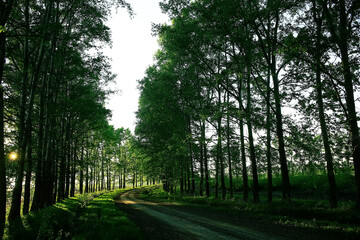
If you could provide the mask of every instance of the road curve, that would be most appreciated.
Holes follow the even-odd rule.
[[[167,203],[156,203],[138,199],[136,196],[142,189],[133,189],[122,194],[116,201],[120,204],[137,211],[137,214],[142,214],[144,218],[151,218],[157,220],[163,224],[168,225],[172,228],[172,231],[178,231],[185,235],[187,240],[188,239],[221,240],[247,239],[252,240],[284,239],[281,237],[273,236],[240,226],[215,220],[208,217],[190,213],[187,211],[182,211],[179,208],[175,208],[173,204]]]

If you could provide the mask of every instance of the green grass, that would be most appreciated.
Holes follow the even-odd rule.
[[[141,239],[141,235],[136,227],[126,216],[126,215],[117,208],[113,199],[124,190],[117,190],[112,192],[100,193],[96,193],[77,195],[73,198],[69,198],[57,203],[54,205],[35,212],[23,216],[19,219],[7,225],[3,239],[15,240],[20,239],[54,240],[61,239]]]
[[[114,198],[125,190],[118,190],[116,191],[108,192],[96,198],[92,201],[83,209],[74,232],[74,236],[73,239],[81,240],[102,239],[142,239],[142,236],[137,228],[127,217],[124,213],[119,210],[114,202]]]

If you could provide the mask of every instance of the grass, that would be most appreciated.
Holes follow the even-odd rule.
[[[117,208],[113,199],[124,190],[110,191],[112,192],[84,194],[71,198],[66,199],[51,206],[35,212],[23,216],[17,220],[7,224],[3,239],[35,239],[39,240],[76,239],[141,239],[140,233],[134,224]]]
[[[137,228],[127,217],[124,213],[119,210],[114,202],[114,198],[125,190],[118,190],[116,191],[108,192],[96,198],[87,205],[83,210],[78,220],[78,224],[75,229],[73,239],[79,240],[104,239],[142,239],[142,236]]]

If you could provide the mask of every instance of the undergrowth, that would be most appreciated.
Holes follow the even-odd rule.
[[[53,205],[35,212],[25,215],[18,219],[7,224],[3,239],[15,240],[20,239],[54,240],[71,239],[141,239],[139,231],[135,226],[116,206],[113,199],[118,194],[125,190],[117,190],[110,192],[105,192],[89,193],[75,196],[75,197],[66,199]]]

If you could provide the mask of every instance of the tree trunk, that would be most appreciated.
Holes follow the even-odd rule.
[[[183,168],[183,164],[181,160],[180,167],[180,193],[183,194],[184,192],[184,177]],[[147,179],[147,185],[149,185],[149,181]]]
[[[203,196],[203,181],[204,177],[203,170],[204,172],[203,167],[203,160],[204,162],[203,155],[203,140],[204,139],[200,138],[200,175],[199,192],[200,196]],[[200,127],[202,128],[201,124],[200,122]]]
[[[271,72],[274,88],[275,109],[276,121],[276,130],[278,139],[279,149],[279,156],[281,168],[282,182],[282,197],[283,201],[290,202],[290,183],[287,163],[284,140],[283,131],[283,125],[280,94],[279,89],[279,84],[277,72],[276,67],[276,54],[272,54],[271,59]],[[274,41],[272,47],[273,52],[276,52],[277,48],[277,43],[278,42]],[[277,10],[276,15],[276,25],[278,27],[279,17],[279,13]],[[277,39],[277,27],[274,30],[274,39]]]
[[[52,204],[55,204],[56,202],[57,195],[58,189],[58,180],[59,164],[59,160],[60,146],[58,138],[54,143],[56,147],[55,159],[54,166],[54,182],[53,186],[54,190],[52,195]]]
[[[6,40],[5,33],[0,33],[0,237],[2,238],[4,231],[5,224],[6,218],[6,199],[7,201],[6,192],[7,189],[6,184],[6,174],[5,162],[4,139],[4,88],[2,87],[3,77],[3,73],[5,61],[5,48]],[[0,14],[3,14],[3,9],[1,9]],[[1,22],[0,25],[5,24]]]
[[[5,61],[6,53],[5,55],[6,47],[6,32],[0,32],[0,237],[2,238],[4,230],[6,217],[6,175],[5,160],[4,137],[4,90],[2,86]],[[15,2],[14,0],[8,0],[0,3],[0,26],[5,26],[7,22],[10,13]]]
[[[61,152],[60,160],[59,173],[59,177],[58,196],[57,201],[60,201],[64,199],[65,195],[65,182],[66,162],[66,156],[65,152],[66,146],[66,141],[64,141],[65,127],[66,122],[66,118],[64,116],[61,121],[61,132],[60,136],[61,136],[60,140]]]
[[[119,189],[123,188],[122,187],[122,179],[121,168],[119,171]]]
[[[222,119],[222,108],[221,103],[222,105],[221,98],[221,92],[220,85],[218,85],[218,109],[217,128],[218,134],[217,147],[217,156],[220,167],[220,173],[221,189],[222,197],[223,201],[226,197],[225,174],[224,165],[224,161],[222,151],[222,123],[221,125]]]
[[[266,130],[267,134],[266,141],[266,148],[267,168],[267,176],[268,196],[268,202],[271,203],[273,194],[272,187],[272,176],[271,147],[271,125],[270,104],[271,93],[270,82],[270,69],[268,69],[267,82],[267,96],[266,103],[267,101],[266,108]]]
[[[327,165],[327,169],[329,186],[330,208],[337,208],[336,185],[334,172],[333,165],[333,159],[330,147],[328,136],[327,127],[325,119],[323,99],[322,89],[321,70],[321,55],[322,55],[321,51],[322,25],[322,19],[317,17],[317,11],[315,3],[315,0],[313,0],[313,13],[314,21],[317,27],[316,34],[316,51],[315,58],[316,64],[315,68],[316,78],[316,83],[317,99],[319,119],[320,123],[323,142],[325,153],[325,158]]]
[[[85,182],[86,180],[85,185],[85,193],[88,193],[89,191],[89,154],[90,156],[89,151],[91,150],[87,148],[86,153],[86,173],[85,180],[86,178]]]
[[[93,181],[94,183],[93,178],[93,169],[94,169],[91,165],[90,167],[90,192],[93,192],[93,188],[94,190],[93,185]]]
[[[187,163],[186,169],[187,175],[186,173],[187,177],[187,190],[189,194],[191,190],[191,189],[190,185],[191,187],[190,176],[190,170],[189,163]]]
[[[247,107],[246,111],[248,131],[249,142],[250,150],[250,156],[252,171],[253,184],[252,188],[253,196],[253,202],[258,204],[259,200],[259,194],[258,179],[257,166],[255,152],[253,136],[252,131],[252,124],[250,114],[252,114],[251,103],[251,94],[250,74],[250,70],[248,67],[247,86]]]
[[[123,172],[124,170],[123,179],[123,187],[125,190],[126,186],[126,168],[124,165]]]
[[[344,0],[339,0],[340,8],[340,20],[339,31],[340,35],[338,38],[338,46],[340,50],[341,57],[342,63],[342,67],[346,96],[346,104],[348,112],[351,139],[352,143],[353,153],[353,157],[355,174],[355,178],[357,193],[356,208],[360,210],[360,142],[359,129],[357,123],[357,116],[354,95],[353,78],[353,74],[350,67],[349,54],[348,45],[349,39],[348,35],[350,31],[347,27],[347,19],[346,15],[345,2]]]
[[[239,117],[240,139],[240,146],[241,158],[242,170],[243,190],[243,199],[246,203],[248,200],[248,194],[249,190],[248,183],[248,178],[246,162],[245,147],[244,134],[244,130],[243,128],[244,124],[243,120],[244,116],[243,112]],[[238,80],[238,90],[239,94],[238,99],[238,103],[240,107],[240,109],[243,109],[242,98],[242,81],[239,77]]]
[[[195,194],[195,185],[194,168],[194,161],[193,156],[192,145],[191,140],[192,142],[192,137],[189,140],[189,159],[190,163],[191,177],[191,194]],[[192,136],[191,126],[191,120],[189,117],[188,127],[190,136]]]
[[[72,150],[71,143],[72,138],[71,135],[71,113],[68,113],[68,117],[66,133],[66,145],[67,143],[66,151],[67,159],[66,163],[65,180],[65,191],[64,198],[68,198],[69,197],[70,183],[70,175],[71,173],[70,168],[72,160],[72,156],[71,151]]]
[[[80,177],[79,190],[80,194],[83,194],[83,186],[84,176],[83,172],[84,156],[84,141],[82,141],[81,155],[80,164]]]
[[[21,96],[21,101],[19,119],[19,144],[23,141],[25,129],[25,123],[26,101],[28,93],[28,81],[29,55],[28,37],[29,33],[29,0],[26,0],[25,3],[24,15],[25,21],[24,54],[23,71],[23,76]],[[23,213],[26,214],[29,212],[30,190],[30,182],[26,182],[31,181],[31,171],[32,159],[28,159],[27,168],[27,173],[26,177],[25,192],[23,209]],[[25,154],[26,149],[18,150],[25,152],[22,154]],[[31,129],[30,130],[30,138],[31,136]],[[31,127],[31,122],[29,127]],[[30,175],[30,180],[29,178]]]
[[[229,179],[229,186],[230,198],[233,199],[233,190],[232,171],[232,167],[231,154],[231,150],[230,145],[231,147],[230,136],[230,111],[229,113],[230,105],[230,100],[229,93],[227,93],[227,149],[228,161]],[[229,80],[227,77],[227,88],[229,88]]]
[[[30,134],[29,141],[27,149],[27,167],[25,181],[24,204],[23,202],[23,214],[27,214],[29,213],[30,201],[30,194],[32,170],[32,129],[30,129]]]
[[[76,170],[77,152],[77,144],[75,140],[74,145],[72,149],[73,155],[73,156],[71,164],[71,184],[70,193],[70,197],[74,197],[75,195],[75,185],[76,177],[75,179],[76,174]]]
[[[209,197],[210,197],[210,193],[209,178],[208,162],[207,153],[207,148],[205,132],[206,125],[205,127],[205,125],[206,123],[204,118],[203,122],[201,132],[202,137],[201,137],[203,140],[204,157],[204,161],[205,179],[205,186],[206,196]]]

